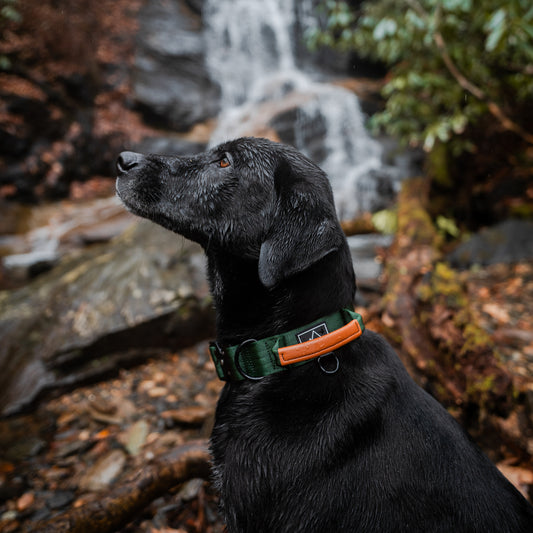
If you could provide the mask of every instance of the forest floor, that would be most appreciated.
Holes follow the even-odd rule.
[[[215,406],[222,384],[217,378],[207,352],[207,341],[195,346],[151,360],[140,366],[121,370],[116,378],[82,387],[43,402],[34,412],[0,420],[0,531],[8,533],[21,530],[34,531],[31,525],[60,513],[97,501],[113,488],[124,484],[137,471],[150,464],[168,451],[194,439],[208,438],[212,425]],[[496,265],[463,273],[475,318],[493,339],[499,354],[527,392],[531,412],[533,412],[533,263],[522,262],[514,265]],[[141,532],[152,533],[219,533],[224,529],[217,511],[217,497],[207,479],[194,479],[180,485],[142,509],[134,520],[119,530],[123,533]],[[136,0],[105,1],[105,8],[100,4],[94,8],[101,16],[99,24],[102,35],[96,50],[100,64],[132,61],[134,33],[136,26],[134,15],[143,2]],[[96,97],[95,130],[108,134],[141,136],[149,130],[136,113],[123,104],[132,89],[126,83]],[[533,495],[533,466],[522,463],[521,458],[491,447],[483,447],[488,456],[502,458],[498,465],[507,477],[529,498]],[[382,287],[376,291],[362,291],[368,305],[360,311],[371,329],[382,330],[378,309],[384,291]],[[77,198],[89,196],[102,185],[106,189],[109,181],[74,185],[70,193]],[[9,46],[39,50],[45,49],[32,42],[18,41],[13,37]],[[48,65],[44,77],[68,67],[64,60]],[[208,133],[200,128],[194,134],[203,137]],[[74,56],[72,63],[79,64],[78,58]],[[0,84],[8,78],[3,74]],[[45,32],[54,36],[59,32]]]
[[[117,378],[80,388],[42,403],[35,412],[0,421],[0,448],[5,451],[0,463],[0,493],[6,501],[0,505],[0,531],[32,531],[32,524],[72,508],[77,508],[103,497],[114,487],[124,484],[135,473],[171,449],[197,438],[208,438],[212,426],[215,404],[223,383],[217,379],[207,351],[207,341],[196,346],[152,360],[138,367],[121,370]],[[533,394],[533,264],[524,262],[513,265],[497,265],[464,273],[472,305],[479,322],[495,341],[500,355]],[[216,533],[224,530],[217,509],[217,497],[207,479],[194,479],[176,487],[165,496],[155,500],[119,531],[155,533]],[[506,455],[497,467],[529,498],[533,484],[533,468],[520,463],[520,459],[493,449],[484,449],[491,457]],[[362,291],[369,306],[357,309],[369,323],[379,329],[378,317],[371,311],[379,306],[381,293]]]

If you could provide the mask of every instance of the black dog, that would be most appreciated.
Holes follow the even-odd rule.
[[[377,334],[362,329],[359,318],[351,312],[355,291],[355,280],[347,244],[336,217],[329,183],[323,171],[292,148],[265,140],[248,138],[228,142],[198,156],[170,157],[123,152],[118,159],[117,191],[124,204],[133,212],[201,244],[207,255],[210,282],[217,313],[217,340],[211,351],[220,377],[227,381],[218,404],[211,444],[216,478],[229,532],[309,533],[346,532],[430,532],[533,533],[533,509],[476,447],[444,408],[412,381],[390,346]]]

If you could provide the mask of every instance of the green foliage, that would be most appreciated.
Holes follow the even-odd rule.
[[[325,45],[347,50],[355,50],[358,54],[382,61],[392,67],[383,92],[386,102],[385,109],[372,118],[372,125],[400,138],[407,143],[431,150],[437,142],[449,143],[454,154],[473,148],[472,142],[463,134],[468,126],[477,124],[494,109],[493,103],[522,128],[527,130],[529,126],[520,112],[515,110],[533,105],[533,5],[530,0],[485,0],[481,3],[469,0],[376,0],[363,2],[359,12],[355,12],[343,1],[324,0],[323,7],[328,15],[325,28],[308,36],[312,46]]]
[[[18,0],[0,0],[0,20],[3,26],[3,21],[20,22],[21,20],[21,16],[16,7]]]
[[[0,39],[2,35],[1,33],[6,25],[11,22],[12,23],[19,23],[22,19],[21,15],[16,7],[18,0],[0,0]],[[0,70],[6,70],[11,67],[11,63],[8,57],[0,53]]]
[[[396,209],[385,209],[375,212],[372,216],[372,222],[374,226],[380,233],[393,235],[392,234],[396,233],[398,225],[398,215]]]
[[[456,223],[453,219],[438,215],[435,222],[438,229],[444,236],[449,236],[456,239],[459,238],[461,233]]]

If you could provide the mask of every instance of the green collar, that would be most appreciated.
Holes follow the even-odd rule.
[[[274,373],[288,369],[292,365],[298,366],[318,357],[320,365],[320,357],[327,354],[356,339],[364,332],[364,325],[361,315],[347,308],[315,321],[279,335],[272,336],[261,340],[249,339],[238,345],[222,348],[216,343],[210,343],[210,353],[215,365],[217,374],[221,380],[230,381],[238,381],[246,379],[257,380]],[[337,370],[329,371],[320,366],[327,373],[332,373]]]

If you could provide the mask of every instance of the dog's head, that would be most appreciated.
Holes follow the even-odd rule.
[[[117,194],[129,210],[199,243],[206,248],[223,248],[235,255],[258,260],[258,273],[263,284],[270,289],[289,276],[301,271],[342,246],[344,238],[336,216],[331,189],[325,173],[315,164],[292,148],[263,139],[241,138],[220,145],[204,153],[188,157],[177,157],[123,152],[117,160]]]

